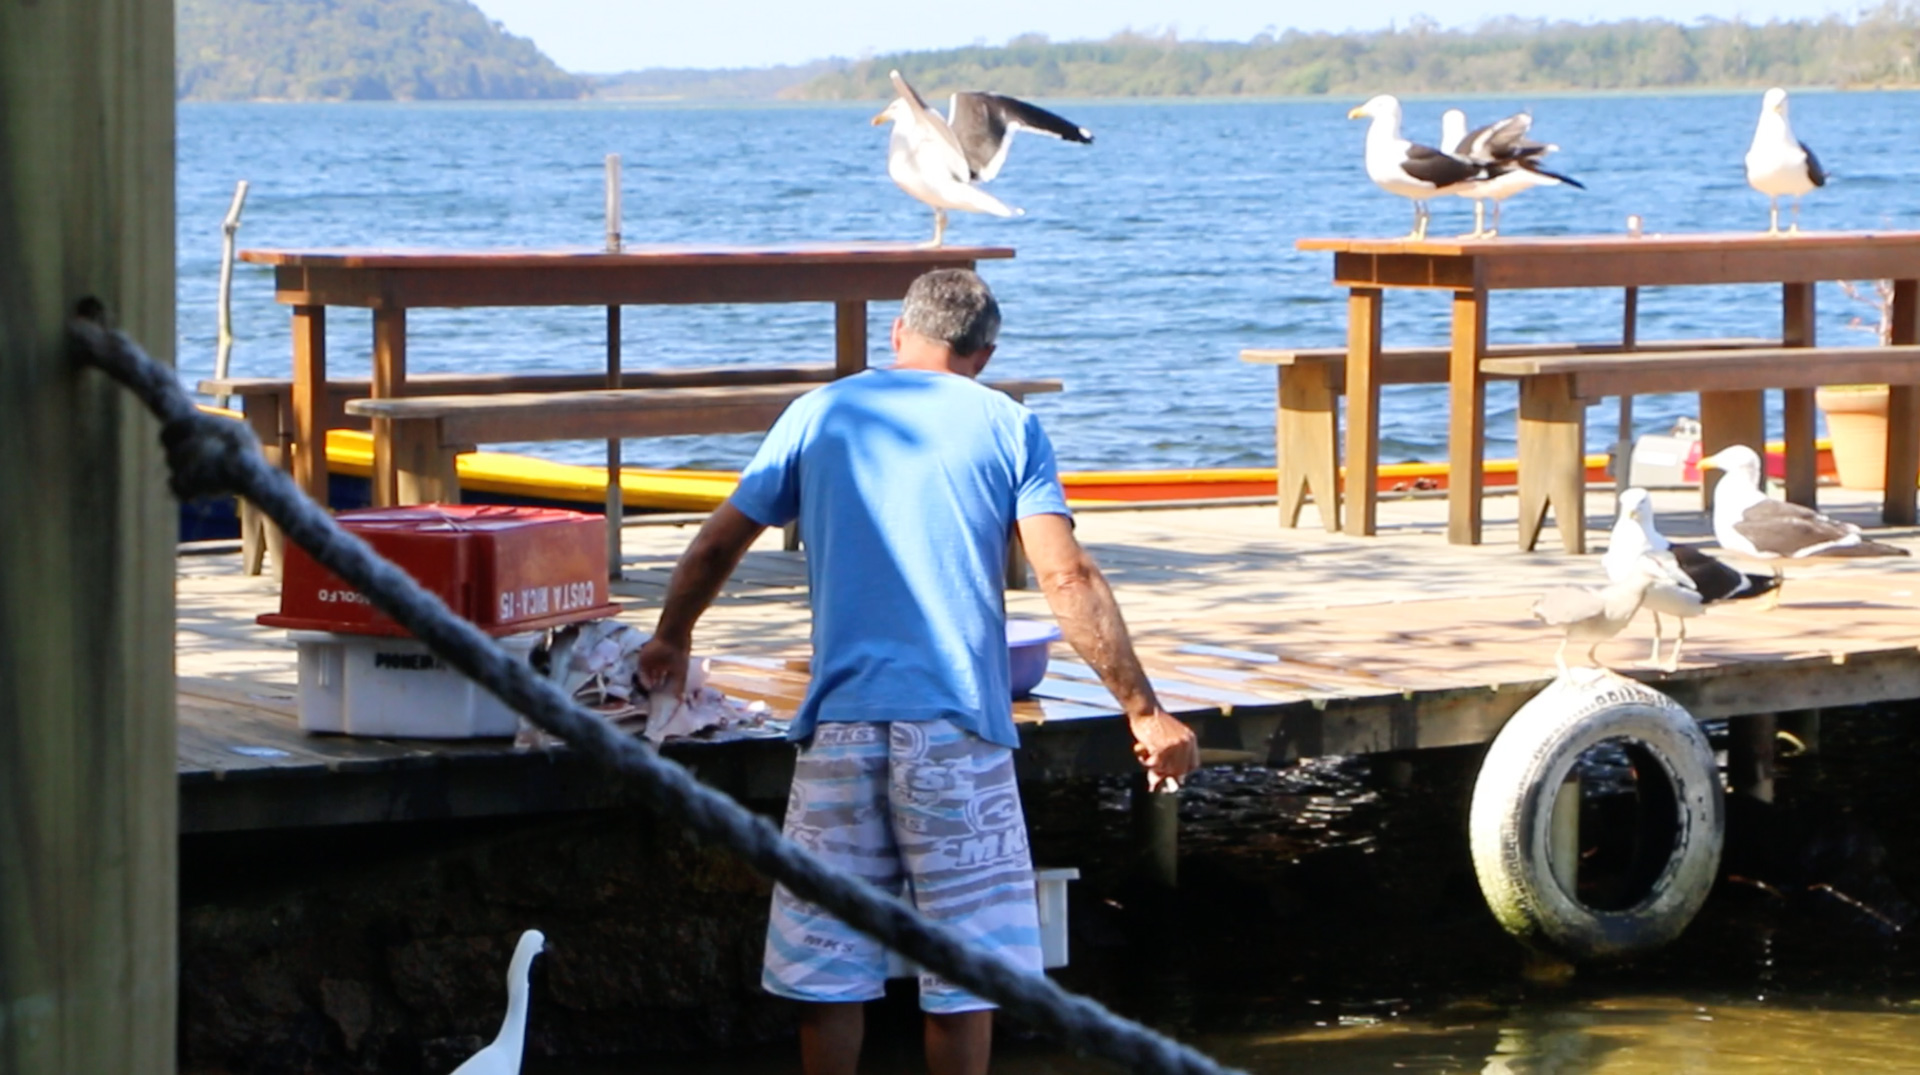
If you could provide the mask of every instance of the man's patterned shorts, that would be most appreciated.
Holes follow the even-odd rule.
[[[889,892],[907,891],[923,915],[952,927],[970,940],[1037,974],[1042,966],[1032,866],[1010,749],[987,742],[944,720],[821,724],[798,759],[784,827],[786,836],[831,863]],[[774,894],[762,985],[777,995],[813,1002],[858,1002],[881,997],[888,967],[885,947],[779,886]],[[929,973],[921,973],[921,1008],[943,1014],[988,1009],[994,1005]]]

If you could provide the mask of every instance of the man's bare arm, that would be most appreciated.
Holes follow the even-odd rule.
[[[703,525],[676,564],[652,639],[640,653],[641,677],[650,689],[666,686],[677,693],[684,683],[692,632],[701,615],[708,609],[744,554],[765,528],[728,503],[722,503]]]
[[[1121,705],[1136,741],[1136,753],[1154,776],[1178,778],[1198,767],[1198,748],[1193,732],[1162,709],[1135,652],[1116,599],[1093,559],[1078,542],[1067,516],[1043,513],[1021,519],[1017,527],[1026,552],[1066,640],[1093,669]]]

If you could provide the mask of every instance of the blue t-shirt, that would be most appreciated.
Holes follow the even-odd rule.
[[[807,556],[813,615],[812,683],[790,734],[806,740],[817,723],[947,719],[993,743],[1018,746],[1011,708],[1003,594],[1005,554],[1015,520],[1034,514],[1069,514],[1050,442],[1032,413],[1006,395],[954,373],[877,368],[831,383],[800,398],[780,417],[743,475],[730,503],[757,523],[778,527],[798,518]]]

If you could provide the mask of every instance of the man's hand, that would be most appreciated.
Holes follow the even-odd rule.
[[[1199,767],[1199,752],[1196,735],[1193,730],[1164,711],[1157,709],[1150,714],[1129,717],[1129,727],[1135,739],[1134,754],[1151,775],[1150,784],[1157,786],[1161,780],[1178,781]]]
[[[639,653],[639,679],[652,697],[679,699],[684,695],[691,648],[685,643],[666,639],[657,633],[645,643]]]

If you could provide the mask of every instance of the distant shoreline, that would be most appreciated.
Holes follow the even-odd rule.
[[[386,108],[539,107],[659,107],[783,109],[835,108],[861,110],[882,99],[804,99],[672,96],[600,96],[591,94],[576,98],[477,98],[422,100],[351,100],[268,98],[246,99],[179,99],[177,107],[234,106],[328,106]],[[1524,98],[1532,100],[1609,97],[1712,97],[1764,92],[1772,83],[1748,85],[1696,86],[1665,88],[1581,89],[1524,88],[1468,91],[1422,90],[1397,94],[1404,101],[1464,101]],[[1078,104],[1200,105],[1230,103],[1315,104],[1363,99],[1364,94],[1331,93],[1303,95],[1242,95],[1108,96],[1067,95],[1049,96],[1040,99]],[[1784,88],[1797,95],[1820,94],[1908,93],[1920,91],[1920,82],[1898,84],[1845,86],[1785,84]]]

